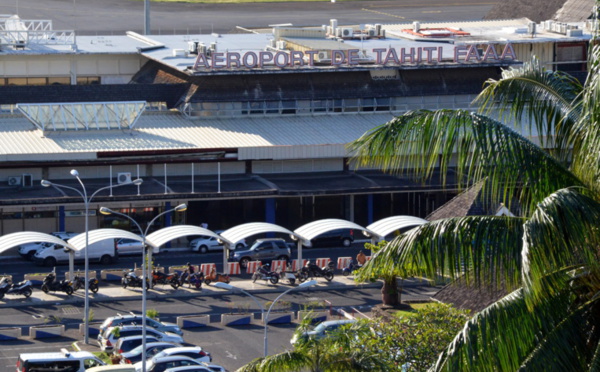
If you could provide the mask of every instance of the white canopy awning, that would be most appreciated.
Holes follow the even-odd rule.
[[[312,239],[326,232],[339,229],[353,229],[365,231],[373,236],[374,233],[362,226],[350,221],[339,219],[323,219],[308,223],[294,230],[294,234],[303,240],[302,244],[310,248]]]
[[[373,233],[372,237],[378,240],[383,238],[394,231],[411,227],[419,226],[428,222],[427,220],[418,217],[401,215],[399,216],[393,216],[382,219],[371,224],[366,228]]]
[[[253,223],[247,223],[233,227],[221,233],[221,236],[230,242],[237,242],[247,237],[258,234],[271,232],[287,234],[291,236],[296,235],[291,231],[278,225],[262,222],[255,222]]]
[[[139,235],[123,230],[119,229],[107,228],[98,229],[89,231],[88,244],[90,245],[103,240],[110,239],[115,239],[126,238],[142,242],[144,240]],[[80,234],[79,234],[69,240],[69,244],[77,251],[85,249],[86,241],[86,236],[85,232]]]
[[[28,231],[23,231],[25,232],[20,232],[8,234],[4,236],[0,237],[0,253],[22,244],[37,242],[45,242],[58,244],[73,249],[75,248],[72,245],[59,238],[52,235],[38,232]]]
[[[177,225],[160,229],[150,234],[146,237],[146,241],[152,246],[159,247],[168,242],[183,236],[198,235],[214,237],[228,243],[228,241],[212,231],[201,227],[190,225]]]

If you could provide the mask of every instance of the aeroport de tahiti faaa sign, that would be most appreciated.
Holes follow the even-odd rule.
[[[492,63],[510,60],[518,60],[511,43],[505,45],[491,44],[484,45],[484,49],[474,45],[459,45],[453,47],[453,57],[451,61],[443,59],[445,47],[439,46],[411,48],[378,48],[372,49],[372,57],[367,61],[360,55],[360,49],[331,50],[326,60],[317,57],[320,52],[316,50],[300,51],[267,51],[239,53],[235,52],[213,52],[208,56],[199,52],[193,67],[194,70],[231,69],[258,69],[270,67],[283,68],[309,66],[307,67],[318,66],[349,67],[364,64],[387,66],[397,66],[413,64],[437,64],[443,62],[466,63]]]

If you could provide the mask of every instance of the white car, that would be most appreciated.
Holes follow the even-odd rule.
[[[34,255],[40,250],[45,247],[51,245],[51,243],[43,242],[35,242],[31,243],[27,243],[19,246],[19,247],[18,251],[20,256],[28,260],[32,260]]]
[[[211,362],[212,360],[211,354],[205,351],[199,346],[191,346],[187,347],[176,347],[165,349],[156,355],[155,357],[178,356],[186,356],[191,358],[200,362]]]
[[[122,337],[138,335],[142,335],[142,326],[136,325],[132,326],[110,327],[106,329],[99,339],[100,346],[102,351],[112,351],[118,339]],[[179,335],[169,332],[161,332],[149,327],[146,327],[146,335],[156,338],[159,341],[171,342],[180,344],[184,342],[183,338]],[[119,328],[118,332],[114,331],[117,328]]]
[[[191,250],[195,252],[206,253],[210,251],[223,251],[223,245],[219,243],[215,237],[203,236],[192,240],[189,246]],[[232,249],[242,249],[246,247],[245,239],[241,239],[243,240],[238,241]],[[214,231],[218,234],[223,231]]]
[[[204,372],[214,372],[199,362],[191,358],[183,356],[171,356],[159,357],[155,356],[146,362],[146,372],[163,372],[169,369],[186,366],[192,366],[196,367],[195,371]],[[142,362],[139,362],[134,365],[136,372],[142,371]]]
[[[183,366],[166,369],[165,372],[203,372],[207,371],[203,368],[207,368],[213,372],[228,372],[224,367],[214,364],[205,363],[201,363],[200,366]]]

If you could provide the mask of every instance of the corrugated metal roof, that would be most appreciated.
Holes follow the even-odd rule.
[[[241,148],[247,150],[239,154],[240,159],[256,151],[275,150],[269,157],[278,153],[283,156],[289,157],[290,146],[298,146],[302,150],[295,155],[313,155],[311,148],[326,157],[328,153],[338,157],[341,150],[345,152],[344,145],[358,138],[368,130],[393,118],[392,113],[323,115],[283,117],[249,117],[226,119],[202,120],[188,120],[181,114],[166,113],[164,114],[146,114],[141,116],[137,124],[137,129],[132,131],[109,131],[44,133],[34,128],[26,118],[14,116],[2,119],[0,130],[0,160],[24,160],[23,156],[29,154],[28,160],[50,160],[54,154],[63,154],[57,159],[65,159],[64,154],[69,154],[68,159],[87,159],[94,158],[96,152],[184,149]],[[329,146],[333,147],[333,152],[322,151]],[[287,150],[279,153],[277,149]]]

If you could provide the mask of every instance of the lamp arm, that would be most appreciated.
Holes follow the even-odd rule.
[[[271,311],[274,306],[280,298],[291,291],[299,287],[294,287],[285,291],[278,296],[276,298],[271,304],[268,310],[264,321],[267,322]]]
[[[172,208],[159,214],[152,219],[147,225],[144,235],[145,236],[146,236],[149,230],[149,229],[158,218],[168,213],[175,211],[176,208]],[[141,232],[141,229],[140,230]]]
[[[120,216],[125,218],[134,223],[139,230],[141,235],[143,232],[143,231],[141,227],[137,221],[131,217],[125,214],[110,210],[111,214],[119,215]],[[93,198],[93,195],[92,196]]]
[[[85,201],[85,195],[79,190],[70,186],[59,184],[52,182],[50,186],[58,188],[62,188],[71,190],[79,194]]]
[[[115,188],[123,186],[131,185],[135,184],[132,182],[128,182],[130,183],[126,183],[114,185],[105,186],[98,189],[89,197],[89,198],[90,203],[92,199],[100,192],[108,189]],[[80,182],[83,185],[82,181],[80,181],[78,176],[77,178]],[[85,192],[85,187],[84,190]]]
[[[257,298],[248,292],[242,289],[240,289],[240,293],[241,292],[245,294],[251,298],[257,304],[261,310],[261,313],[264,314],[264,310],[265,311],[263,306],[257,299]]]

